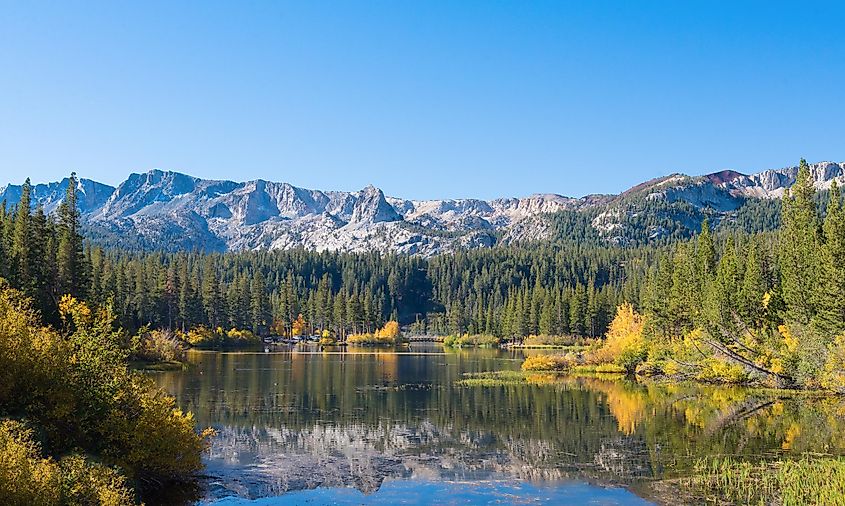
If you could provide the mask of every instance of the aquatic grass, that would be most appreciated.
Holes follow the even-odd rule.
[[[571,372],[575,374],[589,373],[610,374],[617,375],[622,374],[626,374],[625,368],[613,363],[604,363],[596,365],[580,365],[572,368]]]
[[[738,460],[731,457],[718,457],[701,459],[694,465],[694,475],[686,480],[686,484],[694,495],[709,502],[716,503],[726,502],[739,504],[818,505],[845,505],[845,458],[804,455],[800,459],[769,462],[764,461],[754,462]]]
[[[522,385],[526,385],[526,374],[520,371],[491,371],[475,373],[465,373],[463,379],[457,381],[455,385],[470,387],[493,387]]]
[[[527,386],[550,385],[567,386],[569,380],[581,378],[592,378],[605,379],[619,377],[619,373],[609,373],[597,371],[593,367],[587,370],[581,371],[530,370],[521,370],[491,371],[475,373],[465,373],[462,379],[455,382],[457,386],[476,387]]]
[[[544,344],[537,344],[535,345],[527,344],[521,345],[511,345],[510,348],[532,350],[532,349],[541,350],[552,350],[576,353],[585,351],[590,349],[590,346],[582,345],[566,345]]]

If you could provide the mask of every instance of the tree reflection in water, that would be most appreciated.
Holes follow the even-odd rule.
[[[158,382],[177,397],[183,408],[193,411],[200,425],[211,425],[219,431],[206,457],[209,474],[215,477],[213,495],[235,494],[257,497],[322,486],[355,487],[367,493],[378,489],[386,477],[431,480],[523,479],[538,482],[574,479],[638,487],[650,479],[685,475],[698,457],[717,455],[777,456],[784,453],[821,452],[840,454],[845,450],[845,402],[836,398],[778,398],[777,394],[740,388],[644,385],[626,379],[532,376],[527,383],[487,387],[466,387],[455,384],[466,373],[519,368],[521,354],[496,350],[467,350],[445,353],[432,346],[429,353],[360,352],[356,353],[191,353],[190,360],[196,366],[186,371],[156,374]]]

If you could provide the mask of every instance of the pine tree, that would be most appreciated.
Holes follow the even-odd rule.
[[[362,313],[360,299],[357,290],[347,298],[347,311],[346,309],[347,320],[351,328],[351,333],[357,333],[360,328],[363,332],[362,317]]]
[[[182,262],[180,269],[182,282],[179,288],[178,302],[177,304],[179,317],[178,319],[180,328],[183,332],[187,331],[196,320],[196,315],[194,295],[194,286],[190,278],[187,262]]]
[[[38,204],[30,222],[30,234],[31,238],[28,262],[31,279],[31,294],[35,302],[36,307],[41,313],[43,318],[49,322],[57,323],[57,298],[54,294],[55,290],[56,261],[55,240],[51,232],[48,220],[42,206]]]
[[[58,223],[58,255],[57,259],[58,273],[58,284],[60,294],[69,294],[77,298],[83,298],[86,293],[87,284],[89,277],[83,247],[83,240],[80,230],[80,214],[77,204],[77,183],[76,174],[72,173],[69,179],[65,197],[57,209]]]
[[[250,314],[253,333],[257,335],[264,335],[267,329],[269,317],[268,300],[264,278],[256,268],[253,276],[251,284]]]
[[[816,302],[817,312],[813,320],[813,326],[828,338],[836,336],[845,330],[845,212],[843,212],[840,192],[835,180],[830,189],[826,215],[823,226],[824,238],[824,244],[821,250],[821,277]]]
[[[168,329],[173,330],[177,312],[177,306],[179,294],[179,284],[178,273],[175,265],[171,263],[167,269],[165,284],[163,291],[164,304],[166,313],[166,325]]]
[[[716,257],[715,248],[709,226],[709,222],[706,218],[702,223],[701,227],[701,231],[697,238],[696,251],[696,255],[698,274],[698,282],[702,288],[712,276],[714,272],[716,264]]]
[[[815,293],[818,286],[818,220],[814,197],[815,191],[807,162],[802,158],[796,180],[790,191],[790,195],[783,198],[783,224],[780,237],[780,249],[783,297],[787,307],[788,318],[792,321],[808,324],[815,314],[815,303],[818,299]]]
[[[33,265],[32,260],[31,203],[31,184],[28,177],[22,187],[21,196],[16,207],[12,240],[12,258],[14,267],[12,271],[12,283],[18,287],[29,296],[35,296],[34,291],[32,271]]]
[[[554,311],[554,302],[550,294],[546,294],[543,301],[539,324],[539,333],[543,335],[553,335],[554,333],[553,327]]]
[[[696,260],[691,256],[687,244],[681,244],[676,251],[673,258],[672,286],[668,301],[669,311],[672,316],[674,331],[675,335],[680,336],[691,330],[698,319],[701,301],[699,296],[701,291],[698,272],[696,268]],[[699,265],[707,265],[706,261],[698,259]],[[702,228],[706,230],[706,221]]]
[[[570,331],[574,334],[580,336],[586,335],[587,327],[586,318],[588,306],[588,299],[585,286],[579,283],[576,288],[570,301]]]
[[[346,330],[346,300],[343,292],[339,292],[334,299],[333,308],[333,319],[335,326],[335,334],[338,339],[343,340],[346,335],[345,328]]]
[[[221,290],[217,271],[212,257],[208,256],[206,260],[203,271],[202,303],[205,314],[206,321],[211,327],[215,328],[222,325],[223,309]]]
[[[463,313],[463,307],[459,299],[457,299],[450,304],[448,313],[449,315],[449,330],[454,335],[459,335],[463,333],[465,328],[465,321]]]
[[[757,240],[751,240],[746,250],[743,280],[737,303],[737,309],[740,317],[752,328],[760,327],[763,323],[766,311],[764,304],[764,299],[768,290],[762,257],[761,247]]]
[[[709,283],[706,298],[707,313],[706,324],[712,336],[719,337],[724,330],[734,330],[734,316],[737,312],[740,286],[741,282],[735,245],[733,238],[729,238],[722,256],[719,261],[715,279]]]

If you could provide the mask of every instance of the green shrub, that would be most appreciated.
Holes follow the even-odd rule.
[[[578,337],[574,336],[548,335],[530,335],[525,338],[521,344],[525,347],[582,347],[589,346],[593,340],[589,338]]]

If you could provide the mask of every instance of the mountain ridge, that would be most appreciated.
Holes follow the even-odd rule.
[[[590,226],[608,242],[622,244],[693,232],[704,216],[717,220],[730,220],[748,201],[780,199],[797,176],[797,166],[749,174],[725,170],[696,177],[675,173],[641,183],[617,195],[589,195],[579,198],[550,193],[486,200],[472,198],[417,200],[387,196],[372,184],[356,192],[313,190],[261,179],[242,182],[203,179],[174,171],[155,169],[142,173],[132,173],[117,188],[85,178],[78,179],[79,205],[86,231],[95,239],[108,244],[151,249],[185,249],[230,250],[307,248],[321,250],[394,252],[427,256],[468,248],[491,246],[496,243],[548,239],[554,235],[549,216],[565,212],[590,214]],[[55,210],[65,195],[68,178],[56,182],[33,185],[33,205],[41,204],[48,213]],[[845,185],[845,162],[821,162],[809,166],[816,188],[825,190],[833,180]],[[19,201],[21,185],[0,186],[0,198],[10,208]]]

